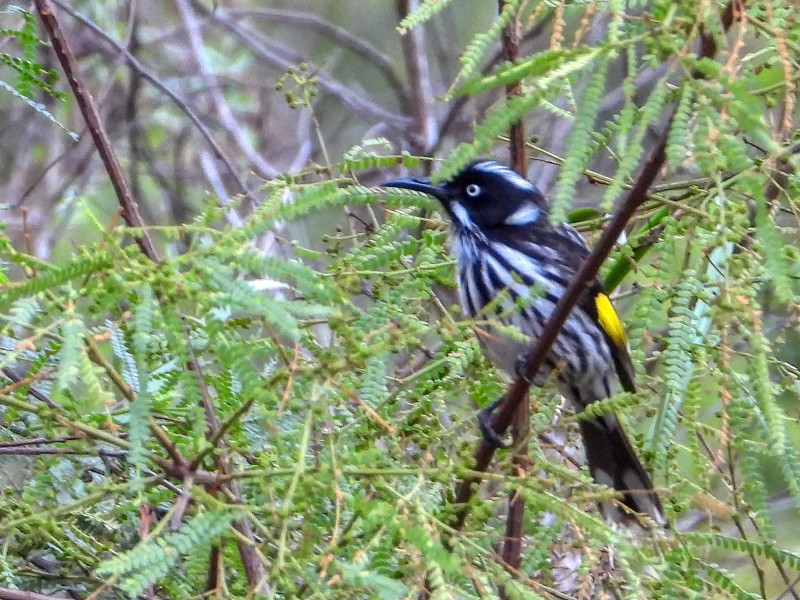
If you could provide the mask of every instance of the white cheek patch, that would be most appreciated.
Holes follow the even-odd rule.
[[[459,226],[465,229],[469,229],[470,230],[474,228],[474,224],[470,217],[466,208],[461,204],[457,202],[453,202],[450,207],[453,215]]]
[[[506,225],[515,226],[523,226],[532,224],[537,221],[540,215],[540,209],[532,203],[526,202],[520,206],[517,210],[506,218],[505,223]]]

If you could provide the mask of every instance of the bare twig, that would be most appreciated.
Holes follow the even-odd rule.
[[[139,539],[142,541],[146,540],[149,536],[151,531],[151,522],[154,515],[150,506],[146,503],[142,503],[139,508]],[[148,585],[143,594],[146,600],[154,600],[155,596],[154,585]]]
[[[38,446],[48,444],[62,443],[81,439],[81,436],[59,436],[52,438],[47,438],[43,437],[14,440],[0,443],[0,449],[7,448],[34,446]],[[6,392],[0,389],[0,393],[6,393]]]
[[[17,456],[65,455],[79,455],[90,454],[88,451],[83,451],[72,448],[65,448],[47,446],[34,448],[24,447],[8,447],[0,448],[0,456],[6,455]],[[127,452],[101,449],[96,449],[91,452],[91,454],[119,458],[127,456]]]
[[[218,79],[214,76],[209,67],[205,56],[203,40],[198,21],[189,4],[189,0],[177,0],[177,6],[186,30],[190,48],[201,77],[207,81],[210,94],[217,116],[227,132],[231,135],[243,153],[258,171],[259,176],[265,178],[275,178],[281,173],[260,155],[247,138],[247,134],[234,116],[232,111],[220,88]]]
[[[213,404],[206,380],[196,357],[192,353],[188,367],[195,373],[201,394],[201,401],[206,417],[208,428],[207,437],[214,439],[220,450],[216,460],[217,469],[220,474],[227,475],[231,473],[229,452],[221,434],[222,426]],[[265,594],[269,593],[264,565],[260,559],[254,543],[254,532],[249,520],[243,519],[234,523],[233,527],[242,535],[242,539],[237,539],[237,545],[248,583],[254,588],[256,593]],[[234,502],[242,505],[243,500],[236,480],[232,479],[225,484]],[[215,565],[218,559],[217,552],[212,551],[210,558],[210,564]],[[209,583],[213,580],[209,576]]]
[[[380,106],[371,100],[353,91],[324,73],[317,73],[317,79],[320,90],[338,99],[349,108],[353,115],[358,116],[364,119],[377,120],[396,132],[404,133],[410,124],[410,119],[392,112]],[[270,49],[268,43],[261,37],[248,28],[235,21],[223,12],[210,9],[197,0],[193,0],[193,5],[197,11],[210,18],[212,22],[219,24],[232,33],[252,51],[256,56],[267,64],[284,71],[296,66],[296,62],[288,60]]]
[[[123,212],[123,218],[129,226],[140,228],[144,226],[136,200],[133,196],[106,131],[93,98],[87,89],[73,53],[67,42],[59,23],[48,0],[34,0],[35,5],[74,94],[76,101],[87,124],[91,136],[105,166]],[[155,247],[147,231],[142,230],[135,238],[143,253],[156,263],[159,259]]]
[[[445,115],[441,120],[440,132],[437,144],[430,151],[434,156],[448,137],[446,136],[459,120],[464,110],[468,105],[470,100],[474,100],[474,97],[465,94],[459,96],[452,101]],[[523,42],[535,39],[541,34],[552,19],[554,12],[550,11],[539,20],[534,27],[527,31],[523,37]],[[504,59],[504,51],[501,45],[492,56],[481,69],[481,74],[486,75]]]
[[[247,193],[247,188],[234,166],[232,161],[212,135],[211,131],[203,124],[199,117],[184,99],[170,89],[154,74],[141,63],[125,48],[119,44],[103,30],[91,21],[70,7],[61,0],[53,0],[51,1],[92,31],[113,47],[142,78],[161,91],[175,103],[186,115],[210,146],[216,158],[223,162],[232,179],[236,182],[239,193]]]
[[[395,61],[388,55],[365,40],[313,13],[283,9],[250,7],[242,8],[230,6],[225,8],[225,13],[235,18],[248,17],[257,17],[270,20],[278,20],[282,25],[295,26],[310,30],[328,38],[343,48],[347,48],[373,65],[383,76],[398,96],[401,105],[404,109],[408,107],[409,99],[405,91],[403,83],[395,70]]]
[[[25,591],[6,588],[0,588],[0,600],[62,600],[60,597]]]
[[[511,490],[509,494],[505,535],[500,554],[502,561],[517,570],[520,566],[522,561],[522,539],[524,527],[525,502],[518,490]],[[514,453],[511,462],[520,475],[524,475],[530,468],[529,444],[530,422],[530,399],[527,390],[514,413],[513,424],[513,443]],[[523,177],[527,177],[527,163],[524,125],[521,120],[511,125],[509,133],[509,151],[512,168]],[[505,59],[512,62],[519,58],[520,17],[516,13],[502,32],[502,46]],[[520,82],[514,82],[506,87],[506,94],[508,98],[521,94],[522,87]],[[506,8],[506,0],[498,0],[498,9],[501,14]],[[500,594],[504,600],[508,597],[504,588]]]
[[[438,130],[434,112],[434,99],[424,33],[424,26],[419,26],[407,31],[401,39],[410,88],[410,110],[413,121],[412,152],[419,155],[427,153],[438,141]],[[418,4],[418,0],[398,0],[398,12],[401,19],[415,10]]]

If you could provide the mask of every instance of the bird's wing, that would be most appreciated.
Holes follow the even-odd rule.
[[[588,292],[595,310],[595,317],[599,326],[604,333],[609,344],[613,360],[623,389],[631,393],[635,392],[634,371],[628,348],[627,336],[623,325],[613,306],[611,299],[601,290],[599,280],[592,289]]]
[[[600,282],[597,278],[579,304],[595,319],[603,332],[611,349],[612,357],[623,389],[631,393],[635,392],[634,371],[628,348],[627,333],[609,297],[603,290]],[[584,239],[576,229],[565,223],[560,226],[561,231],[577,251],[582,259],[589,253],[589,249]],[[574,265],[573,269],[577,269],[579,265]]]

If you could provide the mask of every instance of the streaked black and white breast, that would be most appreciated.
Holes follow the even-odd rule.
[[[507,167],[491,161],[483,161],[472,165],[447,184],[451,201],[446,208],[452,220],[453,250],[458,266],[459,301],[465,314],[475,319],[481,339],[491,360],[512,375],[519,355],[530,346],[530,339],[538,337],[578,266],[588,250],[580,234],[567,224],[557,227],[551,224],[543,196],[534,185]],[[600,388],[594,391],[603,398],[609,383],[597,375],[612,374],[614,367],[608,345],[590,315],[578,307],[568,320],[555,342],[547,363],[550,369],[543,370],[537,378],[538,385],[549,376],[547,371],[558,365],[561,372],[568,369],[570,381],[596,381]],[[520,336],[491,326],[494,319],[519,331]]]

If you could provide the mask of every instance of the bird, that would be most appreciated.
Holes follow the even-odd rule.
[[[524,376],[525,359],[575,273],[590,250],[580,233],[568,223],[553,223],[545,197],[534,184],[507,166],[489,159],[478,159],[468,164],[454,176],[435,185],[429,178],[408,177],[386,181],[380,187],[412,190],[437,198],[449,220],[459,299],[463,314],[474,320],[481,345],[493,364],[513,377]],[[578,410],[611,396],[618,383],[626,392],[635,392],[634,374],[625,328],[597,278],[588,287],[566,321],[531,384],[541,387],[553,379],[560,394],[572,402]],[[647,529],[652,525],[641,514],[660,527],[668,526],[660,498],[615,413],[578,420],[589,471],[595,482],[615,489],[618,501],[601,502],[600,509],[607,521],[625,524],[636,523]],[[485,440],[497,447],[504,447],[499,436],[491,430],[491,414],[502,398],[478,414]]]

